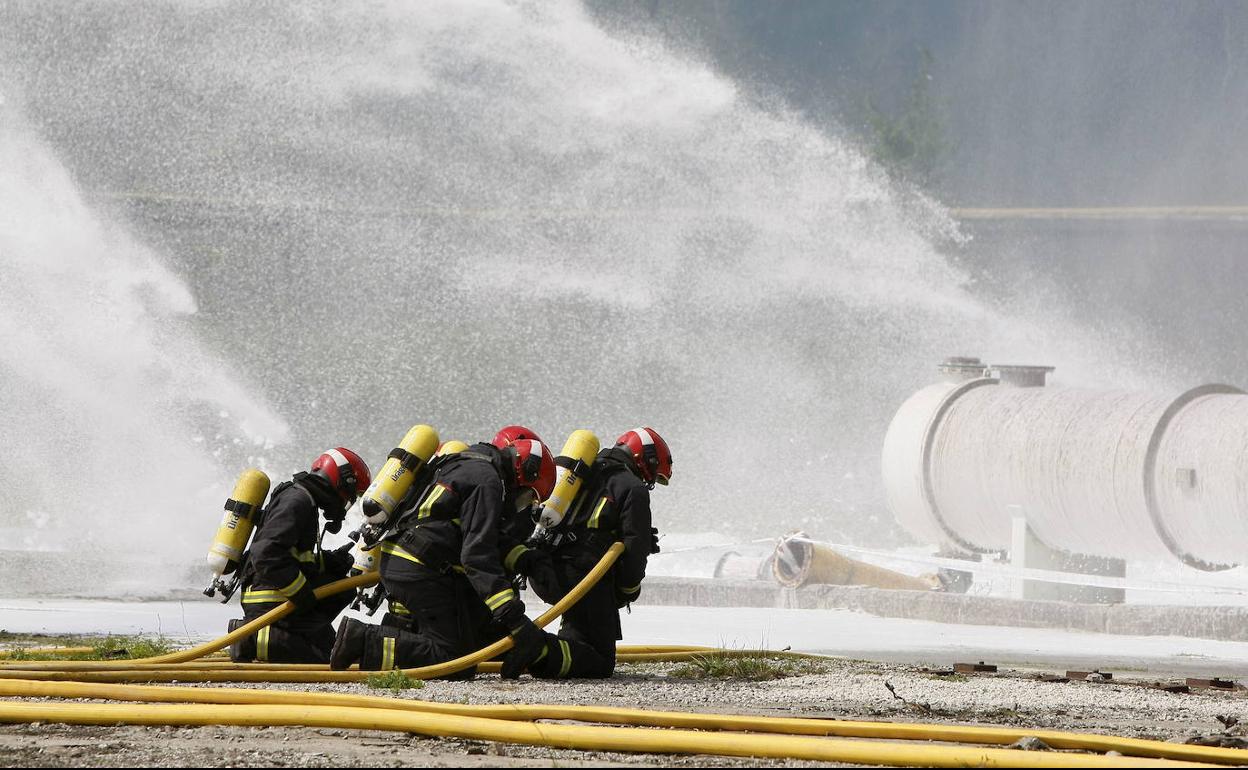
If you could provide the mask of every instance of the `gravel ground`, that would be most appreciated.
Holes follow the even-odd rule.
[[[512,683],[487,674],[472,682],[431,682],[395,696],[459,703],[564,703],[712,712],[926,722],[994,724],[1041,729],[1062,729],[1179,741],[1225,734],[1221,718],[1248,720],[1248,692],[1198,691],[1180,695],[1137,685],[1151,681],[1144,672],[1117,673],[1114,682],[1041,683],[1030,670],[944,678],[914,666],[830,659],[824,673],[764,682],[683,679],[670,676],[672,664],[624,665],[613,680],[548,682],[526,678]],[[523,766],[655,764],[673,766],[808,766],[812,763],[687,756],[628,755],[519,746],[388,733],[311,728],[206,728],[84,727],[44,724],[0,726],[0,767],[206,766],[211,767]],[[285,689],[390,695],[363,685],[281,685]],[[1238,724],[1229,733],[1239,736]]]

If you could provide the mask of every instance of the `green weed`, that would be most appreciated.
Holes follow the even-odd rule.
[[[827,667],[815,659],[748,654],[735,654],[720,652],[713,652],[695,657],[688,662],[678,665],[669,672],[670,677],[692,679],[724,678],[757,681],[773,680],[787,677],[826,673]]]
[[[125,636],[92,637],[41,637],[37,636],[21,637],[13,634],[11,640],[23,643],[0,651],[0,660],[13,661],[102,660],[146,658],[166,654],[177,648],[171,641],[163,637],[150,638]],[[51,648],[56,647],[89,647],[90,651],[82,651],[67,654],[53,650],[39,652],[37,648]]]
[[[387,672],[369,675],[366,680],[367,686],[374,689],[387,689],[397,693],[409,689],[419,689],[424,687],[424,681],[410,677],[401,670],[396,669]]]

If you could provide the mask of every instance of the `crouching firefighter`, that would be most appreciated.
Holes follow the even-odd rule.
[[[563,664],[559,669],[529,668],[533,675],[562,678],[607,678],[613,674],[616,658],[616,644],[622,637],[619,611],[639,597],[649,555],[658,552],[657,530],[653,528],[649,494],[655,484],[668,485],[672,472],[672,455],[666,442],[652,428],[644,427],[628,431],[618,438],[614,447],[599,451],[566,515],[556,524],[543,530],[528,544],[536,552],[519,562],[532,587],[544,601],[554,604],[591,571],[615,541],[623,542],[625,549],[610,573],[563,615],[557,641],[562,651]],[[557,590],[550,591],[549,566],[553,566]]]
[[[290,600],[297,606],[293,613],[229,648],[234,662],[257,660],[280,663],[328,663],[334,636],[332,622],[355,597],[349,590],[318,601],[313,593],[316,588],[345,577],[353,564],[352,542],[334,551],[322,552],[320,545],[319,513],[324,512],[325,532],[338,533],[347,510],[370,484],[370,471],[364,461],[353,451],[340,447],[323,452],[313,463],[310,472],[296,473],[292,479],[276,487],[260,519],[244,569],[242,584],[243,619],[229,621],[231,631]]]
[[[381,542],[380,579],[388,595],[411,612],[413,630],[395,626],[371,625],[347,618],[340,625],[329,663],[337,671],[358,662],[364,671],[432,665],[461,657],[509,633],[515,644],[504,660],[503,675],[510,678],[548,658],[548,643],[555,638],[541,631],[528,617],[507,573],[501,551],[509,536],[505,530],[516,511],[525,510],[549,494],[554,484],[555,464],[548,448],[530,431],[514,427],[502,430],[492,443],[479,443],[443,459],[417,507],[397,523],[394,532]],[[476,669],[468,669],[452,677],[471,678]]]
[[[370,503],[370,497],[380,497],[371,486],[362,499],[362,512],[365,516],[366,525],[349,536],[358,543],[354,552],[355,561],[350,574],[355,575],[378,571],[381,556],[380,541],[387,537],[393,522],[404,521],[415,513],[436,472],[446,457],[467,450],[469,445],[457,440],[442,442],[428,461],[420,463],[392,511],[378,510],[379,505]],[[387,595],[383,585],[379,583],[368,589],[360,589],[351,609],[361,609],[371,616],[385,602],[388,607],[381,620],[382,625],[395,626],[411,631],[416,631],[411,614],[401,602]],[[408,438],[421,428],[433,429],[426,426],[415,426],[398,448],[391,453],[391,458],[407,459],[399,452],[409,449]],[[388,469],[384,466],[379,476],[383,485],[388,477],[400,483],[405,479],[392,471],[390,476],[385,475]],[[392,500],[398,488],[389,491]],[[375,480],[374,486],[384,491]]]

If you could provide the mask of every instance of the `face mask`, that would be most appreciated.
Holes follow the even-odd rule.
[[[524,512],[533,506],[536,501],[536,494],[531,488],[523,488],[515,494],[515,509],[517,513]]]

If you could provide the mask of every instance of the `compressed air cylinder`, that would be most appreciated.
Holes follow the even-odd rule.
[[[590,430],[575,430],[568,438],[559,455],[555,458],[556,466],[556,482],[552,492],[545,502],[534,535],[538,535],[558,525],[567,514],[581,488],[585,474],[592,465],[600,447],[599,439]]]
[[[215,580],[237,568],[255,525],[256,514],[260,511],[269,492],[270,478],[260,470],[252,468],[244,471],[238,479],[233,491],[225,504],[225,513],[208,552],[207,562]]]
[[[457,440],[448,440],[441,445],[436,452],[437,456],[443,456],[453,454],[457,454],[467,450],[470,447],[465,442]]]
[[[362,542],[357,542],[352,551],[354,561],[349,574],[353,576],[377,571],[379,567],[379,545],[375,545],[371,548],[365,547]]]
[[[419,470],[434,454],[440,443],[437,431],[428,425],[416,425],[409,430],[400,443],[389,455],[385,463],[365,493],[362,502],[362,512],[367,522],[376,525],[385,523],[389,518],[411,486]]]

